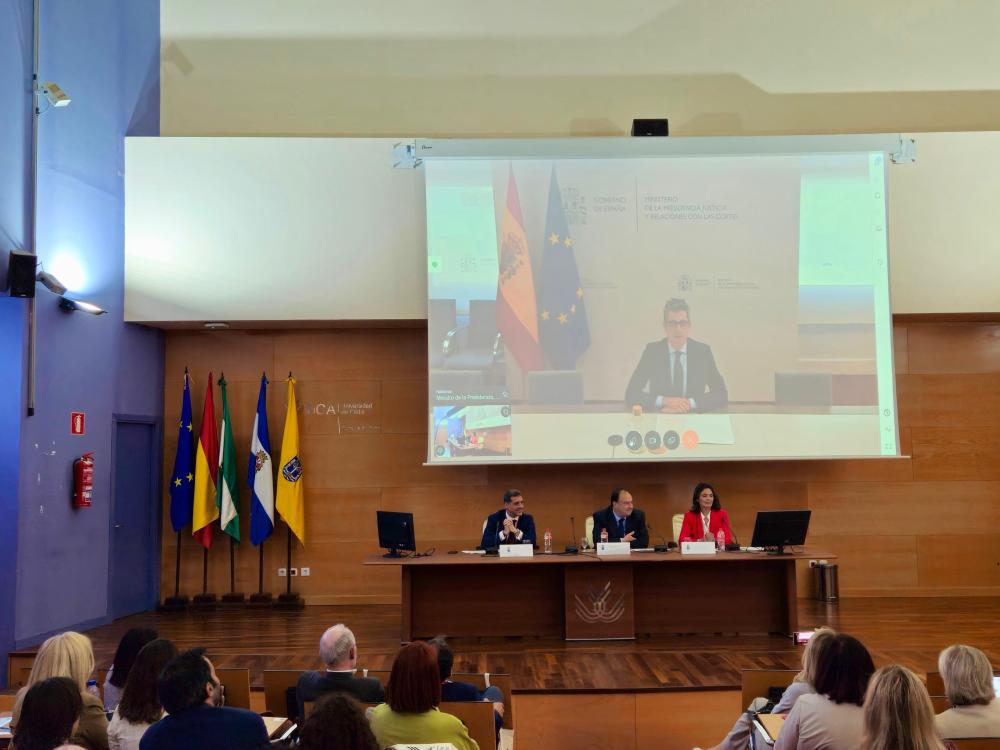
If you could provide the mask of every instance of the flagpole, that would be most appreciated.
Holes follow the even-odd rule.
[[[293,532],[289,525],[287,531],[287,543],[286,592],[278,596],[276,608],[281,609],[291,609],[296,610],[304,608],[304,602],[297,592],[293,592],[291,587],[292,551],[292,542]]]
[[[180,582],[181,552],[181,547],[182,531],[178,529],[177,534],[176,554],[175,573],[175,588],[173,596],[166,597],[162,606],[158,608],[163,611],[183,611],[187,609],[190,599],[186,596],[181,596],[179,592]]]
[[[279,595],[275,606],[279,609],[295,610],[304,609],[304,602],[298,593],[292,591],[291,585],[292,557],[292,542],[293,530],[286,517],[281,519],[285,521],[287,528],[287,543],[286,592]],[[285,446],[288,435],[288,424],[290,417],[294,419],[294,382],[293,375],[290,370],[288,376],[289,394],[288,411],[286,415],[286,428],[282,443],[282,463],[289,457],[285,457]],[[295,450],[297,452],[298,441],[297,422],[293,422],[295,426],[293,431]],[[281,486],[276,496],[275,511],[279,509],[281,498]],[[294,462],[298,464],[298,457],[294,455]]]

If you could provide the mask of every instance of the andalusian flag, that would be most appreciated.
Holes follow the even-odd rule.
[[[300,542],[305,542],[303,471],[300,459],[296,401],[294,387],[296,380],[289,375],[288,382],[287,411],[282,442],[280,464],[275,505],[276,509]]]
[[[240,541],[240,530],[237,504],[239,499],[236,477],[237,475],[235,449],[227,395],[227,383],[223,374],[219,381],[223,407],[223,418],[220,447],[218,457],[218,483],[215,499],[221,526],[224,532],[238,542]]]
[[[496,303],[496,321],[505,346],[523,372],[543,369],[543,350],[540,344],[538,316],[532,266],[516,183],[511,167],[509,174],[505,210],[501,225],[498,247],[499,270]]]
[[[185,368],[182,407],[175,460],[170,486],[170,512],[172,527],[177,532],[192,523],[194,478],[193,469],[193,433],[192,412],[188,373]]]
[[[195,479],[192,528],[194,537],[207,549],[212,545],[212,523],[220,516],[215,500],[219,450],[214,415],[213,382],[211,372],[208,378],[199,442],[197,446],[195,464]]]
[[[272,534],[274,525],[274,480],[266,408],[266,391],[268,382],[264,373],[261,379],[257,409],[251,440],[247,482],[251,490],[250,511],[250,531],[252,544],[259,545]]]

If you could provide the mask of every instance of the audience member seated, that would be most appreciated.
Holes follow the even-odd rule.
[[[298,750],[378,750],[379,747],[364,712],[364,707],[352,697],[342,692],[336,692],[322,697],[315,703],[309,716],[302,725],[299,734]]]
[[[394,661],[386,690],[386,702],[373,710],[369,719],[380,748],[396,744],[451,743],[458,750],[479,750],[478,744],[471,738],[464,724],[456,717],[439,711],[438,706],[441,700],[441,684],[436,650],[427,643],[415,641],[402,648]]]
[[[948,739],[983,737],[994,738],[1000,737],[1000,700],[996,699],[992,681],[992,668],[988,659],[982,651],[966,645],[952,645],[940,653],[938,667],[944,683],[945,695],[953,706],[935,717],[935,724],[940,737]]]
[[[157,631],[146,628],[132,628],[126,632],[119,642],[112,665],[107,674],[104,682],[103,691],[104,707],[106,712],[113,712],[121,698],[122,691],[132,666],[138,653],[144,646],[158,637]]]
[[[789,713],[799,696],[815,693],[815,681],[818,664],[826,647],[831,643],[836,635],[836,631],[826,627],[817,629],[804,648],[802,655],[802,669],[795,677],[792,683],[783,692],[781,698],[771,709],[772,713]],[[722,742],[715,746],[710,750],[747,750],[750,746],[750,735],[753,730],[750,713],[763,710],[767,703],[767,698],[755,698],[736,722],[732,729]],[[762,747],[760,741],[754,746]]]
[[[138,750],[141,738],[149,726],[163,718],[164,713],[157,694],[157,678],[167,664],[179,654],[171,640],[157,639],[148,643],[139,651],[132,664],[118,705],[108,727],[109,750]]]
[[[386,699],[382,684],[374,678],[356,677],[357,651],[356,639],[352,631],[343,624],[337,624],[326,630],[319,641],[320,656],[326,668],[324,672],[310,671],[303,674],[299,679],[296,690],[297,700],[297,717],[304,716],[304,701],[315,701],[323,695],[332,692],[345,692],[364,703],[381,703]]]
[[[223,707],[223,690],[212,663],[205,657],[203,648],[183,652],[169,662],[158,677],[157,690],[160,703],[168,715],[150,726],[142,737],[140,743],[140,750],[255,750],[269,747],[268,735],[261,717],[248,710]]]
[[[863,727],[862,750],[945,750],[945,746],[939,738],[935,728],[933,708],[926,687],[914,673],[902,666],[894,665],[879,669],[871,679],[866,694],[863,712]]]
[[[107,730],[108,721],[100,698],[87,692],[86,685],[94,671],[95,662],[90,638],[70,630],[46,640],[38,650],[26,686],[17,692],[11,726],[16,727],[20,719],[20,709],[26,692],[35,684],[53,677],[67,677],[77,685],[80,692],[83,705],[78,728],[73,737],[73,742],[90,750],[108,750]]]
[[[863,726],[863,702],[868,683],[874,671],[874,666],[869,652],[857,639],[839,633],[831,639],[818,658],[814,686],[816,693],[800,695],[791,710],[774,746],[775,750],[855,750],[860,744]]]
[[[18,723],[13,735],[13,743],[20,750],[52,750],[67,743],[75,733],[83,710],[82,693],[73,679],[66,677],[53,677],[35,683],[26,693],[23,699]]]
[[[442,701],[449,702],[470,702],[491,701],[494,707],[497,738],[499,744],[499,733],[503,723],[504,705],[504,697],[502,692],[497,686],[489,686],[482,692],[473,684],[451,681],[454,659],[454,653],[444,636],[439,636],[429,642],[437,651],[438,668],[441,681],[441,689]]]

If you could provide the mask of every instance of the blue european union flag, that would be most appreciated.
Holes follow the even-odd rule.
[[[188,374],[185,369],[182,409],[174,467],[170,482],[170,511],[171,521],[174,531],[179,531],[192,523],[193,511],[194,475],[193,450],[194,446],[192,413]]]
[[[575,369],[578,357],[591,345],[583,292],[576,263],[572,237],[568,225],[554,166],[552,167],[538,299],[539,337],[544,352],[553,369]]]

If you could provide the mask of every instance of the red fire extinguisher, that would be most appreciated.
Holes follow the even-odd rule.
[[[90,507],[92,503],[94,465],[93,452],[89,452],[74,460],[73,467],[73,488],[72,497],[73,507],[78,508]]]

